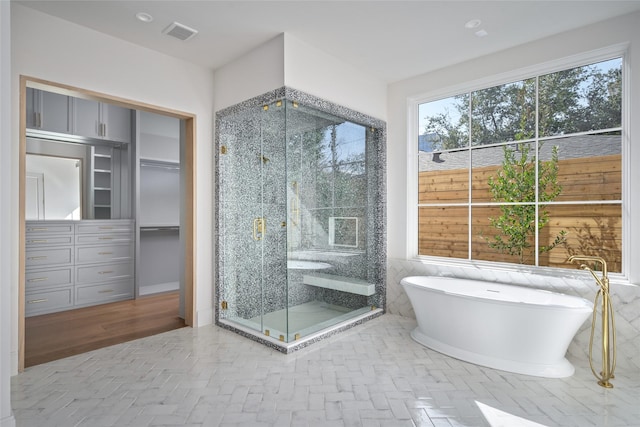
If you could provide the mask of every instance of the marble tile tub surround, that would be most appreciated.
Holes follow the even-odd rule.
[[[226,229],[220,213],[229,208],[236,219],[248,214],[243,207],[248,206],[251,200],[246,200],[251,191],[236,191],[232,197],[222,197],[225,184],[234,188],[237,184],[228,182],[225,172],[225,164],[221,160],[221,145],[231,147],[240,140],[245,144],[259,144],[254,134],[261,120],[263,107],[279,100],[291,101],[344,119],[365,126],[368,134],[366,203],[367,215],[366,255],[364,262],[351,262],[346,265],[335,266],[335,274],[359,278],[375,284],[376,291],[375,295],[364,297],[360,295],[337,292],[333,292],[331,303],[349,307],[355,305],[362,307],[362,302],[357,303],[351,300],[366,301],[365,305],[384,309],[386,305],[386,128],[386,122],[289,87],[283,87],[216,112],[216,146],[215,191],[218,208],[215,212],[216,258],[218,277],[215,293],[216,307],[223,298],[227,301],[241,300],[248,301],[259,294],[255,292],[258,281],[243,272],[241,261],[252,255],[247,253],[225,254],[225,244],[232,239],[240,242],[241,237]],[[289,305],[303,303],[318,292],[301,292],[287,284],[286,276],[272,274],[265,278],[265,291],[273,303],[269,310],[282,309],[287,301]],[[282,235],[264,243],[270,245],[265,252],[270,254],[267,260],[270,272],[286,271],[287,255],[286,231]],[[281,188],[268,196],[272,198],[267,207],[275,212],[283,205],[287,207],[286,178],[274,176],[274,183],[282,182]],[[225,313],[216,310],[216,323],[224,327],[229,326],[220,324],[220,319],[234,316],[251,317],[259,314],[250,306],[242,312],[233,307]],[[281,130],[282,124],[275,123],[269,130],[267,137],[275,140],[285,137]],[[279,157],[285,162],[285,153],[277,150],[268,154],[272,164]],[[232,277],[237,284],[221,292],[225,277]],[[249,171],[253,168],[249,163],[235,167]],[[225,256],[235,257],[229,266],[224,265]]]
[[[387,312],[415,319],[415,314],[407,296],[400,284],[401,279],[408,276],[424,275],[449,276],[514,284],[579,296],[588,300],[593,301],[597,291],[596,285],[589,279],[567,279],[509,271],[491,270],[484,270],[428,264],[415,260],[389,259],[387,271]],[[618,359],[616,373],[624,372],[640,382],[640,287],[627,285],[612,285],[610,291],[615,317]],[[568,350],[568,358],[573,364],[575,356],[587,360],[590,336],[591,317],[583,325],[576,335]],[[599,340],[601,327],[600,319],[598,317],[596,334],[594,338],[594,356],[597,367],[600,360]],[[583,366],[576,366],[576,369],[590,370],[588,363]]]

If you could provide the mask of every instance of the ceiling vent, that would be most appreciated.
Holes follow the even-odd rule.
[[[165,34],[176,38],[182,41],[188,40],[195,36],[199,32],[196,30],[191,28],[177,22],[174,22],[166,28],[163,32]]]

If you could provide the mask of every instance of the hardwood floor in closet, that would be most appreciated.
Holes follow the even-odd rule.
[[[185,326],[184,320],[178,317],[179,309],[179,294],[174,292],[153,296],[148,296],[136,299],[55,313],[25,318],[25,367],[36,365],[124,342],[180,328]]]

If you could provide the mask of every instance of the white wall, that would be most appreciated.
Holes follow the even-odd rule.
[[[214,80],[214,99],[215,111],[217,111],[278,88],[284,86],[284,34],[282,34],[215,71]]]
[[[215,76],[215,110],[217,111],[283,86],[291,87],[382,120],[386,120],[386,95],[387,85],[383,82],[286,33],[278,36],[216,71]]]
[[[15,421],[11,408],[10,379],[13,369],[11,361],[15,332],[13,328],[15,315],[17,311],[17,298],[11,284],[17,265],[12,263],[13,243],[11,230],[14,225],[12,218],[12,193],[15,187],[12,182],[12,163],[14,149],[11,136],[11,62],[10,58],[11,46],[11,24],[10,15],[11,3],[6,1],[0,1],[0,427],[15,427]]]
[[[376,79],[364,71],[357,69],[333,56],[312,46],[289,34],[284,34],[285,46],[285,85],[294,88],[379,119],[387,120],[387,84],[381,80]]]
[[[197,173],[196,200],[196,227],[195,250],[196,254],[195,289],[197,304],[194,320],[196,327],[211,323],[213,318],[212,249],[212,202],[212,157],[213,73],[209,70],[117,39],[12,3],[11,17],[13,62],[12,67],[12,132],[13,150],[10,155],[11,164],[18,165],[19,75],[25,75],[170,109],[196,114],[196,168]],[[18,204],[18,171],[15,167],[10,176],[12,215],[11,227],[17,230]],[[17,367],[17,315],[14,308],[12,327],[14,331],[13,352],[13,368]],[[17,233],[11,236],[10,265],[17,266]],[[17,284],[17,267],[12,272],[12,283]],[[17,296],[13,297],[13,304],[17,306]],[[12,291],[17,294],[16,284]]]

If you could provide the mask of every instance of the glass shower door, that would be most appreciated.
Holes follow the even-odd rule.
[[[220,230],[222,263],[221,267],[222,288],[221,297],[223,318],[281,340],[286,340],[286,221],[284,214],[285,192],[282,182],[286,170],[284,162],[284,107],[280,101],[226,118],[220,125],[225,131],[221,133],[220,174]]]
[[[227,118],[219,125],[226,130],[221,134],[220,161],[220,210],[219,214],[221,245],[220,250],[222,259],[220,276],[222,281],[221,304],[221,317],[257,331],[262,330],[262,298],[261,294],[263,286],[262,240],[264,225],[258,221],[263,217],[262,206],[262,181],[260,165],[261,141],[261,117],[260,110],[254,109]]]

